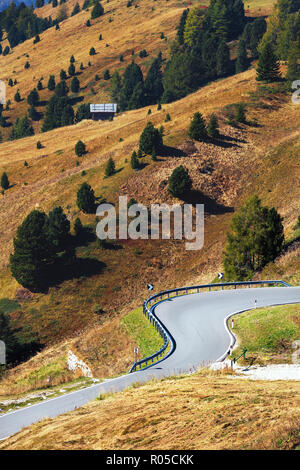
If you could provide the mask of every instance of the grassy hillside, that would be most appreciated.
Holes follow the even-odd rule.
[[[147,295],[146,283],[154,282],[156,290],[212,280],[221,266],[225,236],[234,208],[239,206],[249,194],[258,193],[266,204],[273,205],[282,213],[287,237],[295,240],[293,228],[300,210],[298,177],[299,107],[291,104],[289,95],[271,87],[262,87],[256,92],[255,70],[251,69],[244,73],[212,83],[180,101],[163,106],[159,112],[156,105],[120,114],[111,123],[86,120],[74,125],[39,134],[40,123],[35,125],[36,136],[0,144],[0,173],[7,171],[11,186],[0,198],[0,263],[1,269],[0,298],[18,298],[20,306],[10,314],[16,327],[27,325],[48,348],[22,368],[28,376],[39,367],[38,360],[53,362],[53,346],[58,363],[63,353],[55,347],[62,342],[64,348],[71,347],[88,362],[97,377],[111,376],[127,370],[132,361],[132,349],[135,342],[126,332],[120,323],[122,317],[141,303]],[[187,167],[193,181],[192,201],[206,204],[205,247],[198,252],[186,251],[182,241],[151,241],[131,240],[119,242],[107,249],[100,247],[95,238],[77,247],[77,255],[81,260],[81,272],[73,279],[66,279],[46,293],[30,295],[19,287],[10,274],[8,261],[17,227],[31,210],[37,207],[47,212],[57,205],[62,205],[72,224],[77,216],[94,231],[96,216],[81,214],[76,205],[76,192],[81,182],[88,181],[98,196],[115,203],[122,194],[148,205],[157,202],[179,202],[167,192],[167,181],[173,169],[182,164]],[[102,77],[105,69],[122,71],[132,59],[131,50],[135,51],[135,59],[146,71],[152,58],[160,49],[166,57],[182,10],[188,5],[175,2],[139,2],[138,8],[126,8],[126,4],[113,0],[105,5],[106,15],[92,22],[90,29],[84,25],[91,12],[85,11],[64,21],[59,32],[53,28],[41,34],[41,41],[33,46],[33,39],[19,45],[7,57],[0,57],[4,80],[17,76],[18,84],[8,90],[8,98],[12,100],[12,110],[4,113],[12,122],[27,111],[28,106],[25,100],[17,105],[12,99],[18,87],[23,99],[43,75],[44,87],[50,74],[58,76],[61,68],[67,69],[71,55],[75,55],[77,71],[82,61],[85,68],[79,76],[81,82],[83,102],[108,100],[108,83],[104,80],[94,81],[96,72]],[[163,124],[165,149],[155,163],[148,157],[143,158],[143,170],[133,171],[129,162],[132,151],[137,148],[140,133],[150,119],[158,128]],[[193,143],[186,137],[190,119],[195,111],[201,111],[207,119],[213,111],[218,115],[222,139],[217,142]],[[264,270],[263,277],[283,277],[292,282],[298,282],[298,242],[294,240],[282,257]],[[229,125],[226,107],[239,102],[247,103],[247,123],[234,126]],[[117,174],[104,179],[105,164],[110,156],[115,159]],[[80,158],[75,157],[74,147],[79,138],[87,145],[87,154]],[[269,8],[271,2],[249,2],[251,14],[258,13],[258,8]],[[53,6],[48,5],[38,10],[38,15],[49,16]],[[8,383],[16,383],[20,368],[7,376]],[[51,92],[44,88],[41,93],[42,101],[48,101]],[[149,54],[145,59],[139,59],[138,52],[145,48]],[[97,54],[91,57],[88,53],[91,46],[95,47]],[[39,139],[44,147],[38,151],[35,145]],[[27,59],[31,65],[29,69],[23,69]],[[160,32],[164,32],[167,41],[160,39]],[[168,112],[172,120],[164,122]],[[120,54],[124,55],[124,63],[119,61]],[[68,9],[76,3],[69,0]],[[97,40],[101,32],[103,41]]]
[[[242,353],[244,348],[247,348],[246,360],[240,359],[239,362],[248,363],[255,359],[255,365],[260,364],[264,365],[270,363],[290,363],[293,351],[291,347],[293,341],[299,339],[300,335],[299,324],[300,326],[300,308],[298,304],[292,305],[278,306],[266,308],[260,308],[243,313],[234,318],[234,326],[233,331],[237,338],[238,347],[234,351],[232,357],[237,357]]]
[[[288,381],[268,382],[233,379],[225,374],[202,370],[197,374],[167,379],[138,387],[132,387],[124,392],[108,396],[101,396],[95,401],[73,412],[35,424],[0,443],[0,449],[78,449],[112,449],[116,450],[167,449],[183,449],[187,450],[202,449],[279,449],[299,449],[300,441],[299,428],[300,424],[299,399],[300,383]]]

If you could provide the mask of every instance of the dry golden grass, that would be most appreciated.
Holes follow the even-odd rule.
[[[102,250],[94,243],[78,250],[78,256],[98,258],[103,265],[103,273],[88,278],[66,281],[58,288],[51,288],[47,294],[36,294],[31,301],[23,302],[21,311],[13,317],[18,327],[27,322],[45,344],[52,344],[67,337],[70,344],[75,341],[76,352],[95,367],[97,376],[114,375],[127,368],[132,356],[132,342],[127,336],[119,335],[118,323],[121,316],[130,309],[139,306],[147,293],[145,287],[150,278],[158,290],[182,285],[211,281],[220,268],[225,236],[231,216],[227,209],[239,205],[248,194],[258,192],[268,204],[276,205],[285,217],[284,222],[288,233],[295,221],[295,214],[300,211],[297,180],[299,173],[297,156],[290,158],[286,151],[279,166],[264,156],[273,146],[275,153],[283,141],[288,149],[299,142],[299,107],[290,105],[287,100],[275,97],[271,102],[273,109],[248,109],[248,119],[257,118],[260,127],[242,126],[238,130],[227,125],[222,112],[223,106],[236,102],[248,100],[248,92],[256,89],[255,70],[249,71],[211,84],[178,102],[166,105],[159,111],[151,105],[152,115],[147,115],[148,108],[120,114],[111,122],[84,121],[75,125],[0,145],[0,172],[7,171],[12,186],[0,199],[0,262],[1,270],[0,297],[14,297],[17,286],[9,271],[8,260],[17,227],[28,213],[37,206],[46,212],[60,204],[73,222],[78,215],[84,223],[94,223],[95,216],[81,214],[76,206],[76,192],[79,185],[85,180],[93,187],[97,196],[101,195],[109,201],[116,202],[119,194],[125,194],[147,204],[155,202],[175,202],[164,185],[173,169],[181,163],[189,169],[195,190],[199,191],[199,202],[206,203],[205,246],[198,252],[187,252],[182,241],[148,241],[132,240],[122,243],[122,250]],[[182,10],[176,2],[156,2],[152,13],[152,1],[144,1],[138,9],[126,8],[126,4],[113,0],[107,4],[114,12],[101,18],[90,29],[83,26],[91,12],[83,12],[65,21],[57,33],[52,29],[41,34],[41,43],[33,45],[31,40],[16,47],[12,54],[0,58],[5,78],[16,75],[19,81],[17,87],[7,89],[11,100],[18,86],[24,98],[43,74],[45,85],[50,74],[58,75],[61,68],[67,69],[70,56],[74,53],[77,70],[81,61],[86,66],[89,59],[93,64],[80,75],[81,86],[86,86],[85,102],[106,99],[104,88],[97,89],[95,97],[88,96],[95,74],[125,66],[131,61],[131,49],[137,53],[144,48],[150,53],[145,61],[137,60],[145,70],[150,58],[161,49],[165,55]],[[145,159],[148,166],[138,173],[133,171],[128,163],[132,150],[136,148],[140,134],[148,120],[165,127],[165,142],[169,147],[184,149],[188,157],[174,157],[172,151],[155,163]],[[218,146],[211,143],[187,144],[187,130],[190,117],[199,110],[207,117],[215,111],[220,119],[221,131],[227,138],[227,145]],[[104,167],[109,156],[115,159],[118,174],[104,180]],[[74,146],[80,138],[86,143],[88,152],[83,158],[75,159]],[[13,120],[28,109],[24,100],[18,107],[14,102],[10,114]],[[117,339],[111,358],[103,344]],[[211,161],[214,166],[213,175],[208,175],[200,172]],[[97,303],[106,312],[100,317],[94,312]],[[48,17],[51,6],[47,5],[38,12]],[[93,44],[98,54],[90,58],[88,52]],[[47,100],[50,96],[47,90],[42,90],[41,98]],[[168,42],[160,40],[160,30],[168,37]],[[32,66],[27,71],[23,67],[27,58]],[[38,139],[44,144],[41,150],[35,149]],[[286,188],[292,178],[294,182],[288,195]],[[172,121],[164,123],[166,112],[171,115]],[[118,57],[123,53],[126,61],[121,64]],[[103,41],[97,41],[100,31],[103,35]],[[58,46],[56,33],[62,35]],[[28,169],[24,165],[25,159],[29,164]],[[107,23],[111,15],[113,22]]]
[[[151,121],[158,126],[165,125],[165,141],[168,146],[186,149],[186,130],[192,113],[200,109],[206,117],[213,111],[219,115],[222,133],[233,139],[233,145],[221,147],[208,143],[200,143],[188,150],[188,157],[162,157],[159,162],[150,164],[139,173],[134,172],[125,161],[136,147],[140,133],[149,118],[145,109],[124,113],[109,123],[86,121],[79,124],[40,135],[0,145],[0,168],[7,171],[13,185],[0,200],[2,216],[0,220],[1,238],[0,257],[3,266],[1,296],[14,296],[16,285],[6,265],[16,227],[36,204],[47,211],[60,203],[73,221],[79,214],[83,222],[94,223],[94,217],[80,214],[75,203],[76,189],[82,181],[89,181],[97,195],[101,194],[110,201],[116,201],[120,192],[147,204],[154,202],[175,202],[168,194],[166,187],[162,189],[160,185],[178,164],[184,164],[190,171],[195,189],[204,193],[207,213],[204,248],[198,252],[186,252],[183,241],[155,241],[127,240],[121,250],[102,250],[94,244],[78,251],[80,256],[93,256],[106,265],[102,273],[89,278],[66,281],[58,288],[51,288],[48,294],[36,294],[30,302],[22,303],[22,311],[15,321],[29,323],[42,341],[48,344],[65,338],[75,339],[78,351],[88,363],[97,353],[100,358],[99,374],[115,375],[131,361],[131,341],[124,336],[114,351],[117,368],[111,368],[112,361],[101,345],[102,339],[110,337],[110,321],[129,310],[141,304],[146,294],[145,287],[150,278],[158,290],[185,284],[193,284],[212,280],[220,267],[225,235],[232,214],[225,209],[240,204],[249,193],[258,192],[268,204],[276,206],[285,217],[284,223],[288,230],[295,222],[295,215],[300,209],[297,184],[293,185],[288,195],[285,189],[290,179],[290,168],[296,181],[299,170],[296,150],[292,159],[289,150],[294,147],[299,139],[299,108],[289,104],[286,98],[263,99],[275,108],[263,110],[250,107],[247,114],[250,119],[257,118],[260,127],[242,126],[239,130],[226,125],[221,109],[229,103],[248,100],[248,92],[256,89],[255,72],[250,70],[242,74],[212,84],[176,103],[164,105],[161,112],[152,107]],[[89,153],[82,158],[80,168],[75,165],[74,144],[83,136]],[[113,177],[104,180],[104,167],[109,154],[115,158],[117,169],[124,168]],[[271,142],[275,152],[281,151],[282,163],[276,166],[265,156],[270,150]],[[208,161],[213,161],[214,171],[212,176],[198,172]],[[93,333],[93,327],[98,329],[91,349],[85,346]],[[99,304],[106,312],[101,318],[95,314],[95,304]],[[34,144],[40,138],[45,148],[37,152]],[[167,111],[173,120],[164,124]],[[25,158],[30,163],[29,169],[22,164]],[[80,176],[83,169],[88,173],[85,177]],[[282,141],[287,149],[282,153]],[[81,335],[82,341],[76,340]]]
[[[74,373],[67,370],[67,353],[70,347],[69,342],[63,342],[51,347],[47,348],[34,356],[26,362],[12,369],[6,371],[5,375],[1,378],[0,385],[0,399],[17,397],[33,390],[42,389],[67,382],[77,377],[78,373]],[[49,368],[49,364],[53,365]]]
[[[202,371],[195,375],[152,383],[109,396],[104,396],[102,400],[93,402],[73,412],[35,424],[0,443],[0,449],[41,449],[45,450],[54,449],[98,449],[131,450],[150,449],[184,449],[188,450],[203,449],[293,449],[300,444],[299,382],[255,382],[238,379],[234,380],[225,374]]]
[[[7,86],[7,98],[12,101],[11,111],[3,114],[9,117],[9,121],[14,122],[17,116],[23,116],[27,113],[28,107],[26,100],[28,94],[37,84],[39,79],[43,78],[44,89],[40,93],[41,101],[47,101],[52,94],[47,88],[48,79],[50,75],[55,75],[57,83],[59,79],[59,74],[62,68],[68,73],[69,62],[71,55],[75,55],[75,64],[77,72],[85,102],[109,102],[109,82],[103,80],[103,73],[108,68],[112,74],[115,69],[122,73],[133,58],[131,50],[135,51],[134,60],[141,65],[144,73],[149,66],[155,55],[161,50],[164,56],[167,55],[169,46],[176,34],[176,27],[183,9],[176,1],[156,2],[154,11],[152,11],[153,2],[147,0],[141,3],[138,8],[126,8],[126,3],[113,0],[104,5],[105,11],[104,16],[91,21],[92,27],[86,27],[85,23],[91,17],[91,8],[80,13],[62,22],[58,32],[54,26],[40,35],[41,41],[33,45],[33,39],[28,40],[14,48],[10,54],[4,57],[0,55],[1,79],[5,81],[17,78],[18,84],[13,87]],[[59,8],[54,9],[49,4],[42,8],[36,10],[38,15],[55,17],[55,13]],[[18,104],[14,102],[14,96],[18,88],[24,100]],[[142,49],[146,49],[149,56],[141,60],[138,54]],[[91,47],[95,47],[96,55],[90,57],[89,52]],[[160,32],[164,32],[168,40],[160,39]],[[76,2],[72,0],[68,6],[71,11]],[[7,136],[10,129],[2,129],[3,136]],[[99,82],[94,81],[96,73],[102,78]],[[27,60],[30,64],[30,69],[23,69]],[[40,122],[34,124],[36,132],[40,127]],[[81,62],[84,66],[84,71],[79,69]],[[124,62],[120,62],[121,53],[124,57]],[[99,41],[100,32],[104,40]],[[7,40],[1,44],[5,47]],[[66,83],[70,85],[70,77]],[[38,109],[44,111],[44,107]]]

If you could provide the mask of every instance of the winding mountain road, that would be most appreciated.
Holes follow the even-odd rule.
[[[0,416],[0,440],[5,438],[33,423],[48,417],[53,417],[75,409],[96,398],[99,394],[120,391],[136,382],[145,382],[151,379],[181,373],[224,358],[231,344],[232,338],[226,326],[226,321],[228,317],[246,310],[253,309],[257,300],[257,307],[262,307],[281,304],[300,303],[300,287],[270,287],[268,288],[244,288],[233,290],[223,290],[186,295],[161,301],[154,308],[154,312],[174,338],[176,345],[174,352],[169,357],[150,368],[93,385],[85,389],[80,390],[5,414]]]

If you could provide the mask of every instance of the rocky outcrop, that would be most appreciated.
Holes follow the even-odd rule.
[[[93,376],[92,372],[89,366],[83,361],[78,358],[73,352],[74,351],[69,350],[68,355],[68,369],[74,372],[78,369],[82,372],[83,376],[92,378]]]

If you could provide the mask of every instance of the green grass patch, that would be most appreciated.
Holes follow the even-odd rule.
[[[140,358],[148,356],[153,354],[159,350],[163,345],[163,340],[159,334],[150,323],[148,319],[145,318],[143,314],[142,307],[139,307],[129,313],[122,319],[122,323],[124,326],[127,332],[133,339],[137,345],[140,349]]]
[[[291,343],[295,340],[300,338],[300,305],[296,304],[294,305],[276,306],[249,311],[235,317],[234,322],[234,328],[233,332],[237,335],[239,347],[233,353],[233,357],[237,357],[241,352],[243,348],[247,348],[248,353],[252,355],[254,353],[261,357],[265,354],[267,359],[277,356],[284,356],[287,361],[287,355],[291,356]]]
[[[17,301],[11,300],[7,298],[4,298],[0,299],[0,313],[4,313],[7,314],[11,313],[17,310],[21,307],[19,303]]]

